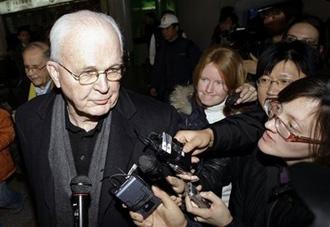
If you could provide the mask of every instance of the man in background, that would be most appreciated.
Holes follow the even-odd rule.
[[[32,42],[26,46],[23,52],[23,58],[25,71],[26,75],[29,79],[31,81],[30,88],[28,96],[28,101],[35,97],[41,95],[49,93],[53,89],[53,84],[46,67],[47,62],[49,59],[49,47],[46,43],[40,42]]]
[[[169,95],[174,89],[175,85],[186,85],[192,83],[192,73],[200,57],[200,49],[190,40],[185,38],[181,35],[178,18],[175,15],[167,13],[161,18],[161,22],[159,26],[161,29],[162,35],[165,40],[164,44],[157,50],[152,75],[151,82],[150,95],[156,97],[161,101],[168,102]]]

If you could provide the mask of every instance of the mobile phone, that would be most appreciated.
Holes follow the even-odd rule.
[[[208,208],[210,207],[210,203],[200,195],[198,191],[194,185],[190,182],[189,181],[186,185],[185,192],[186,190],[186,195],[188,195],[191,200],[192,201],[200,208]]]
[[[229,95],[228,96],[225,102],[225,106],[232,107],[240,97],[240,92],[234,92]]]
[[[149,216],[158,206],[161,203],[159,198],[155,197],[152,192],[144,182],[141,178],[130,175],[122,185],[118,189],[114,191],[114,195],[118,198],[131,210],[139,213],[145,218]]]

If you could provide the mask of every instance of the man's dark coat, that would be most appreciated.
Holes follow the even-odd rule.
[[[138,133],[142,138],[148,135],[151,131],[160,132],[165,131],[173,135],[177,121],[177,116],[174,108],[140,95],[121,89],[118,102],[112,111],[110,135],[108,151],[104,171],[104,177],[110,176],[119,172],[119,169],[127,172],[132,165],[142,153],[145,147],[137,135]],[[35,201],[38,221],[39,226],[56,226],[55,214],[54,185],[53,179],[48,158],[48,153],[50,141],[51,122],[54,99],[55,95],[51,94],[38,97],[20,107],[16,113],[16,121],[18,138],[21,147],[29,181]],[[127,210],[123,209],[121,205],[109,192],[111,185],[109,181],[105,180],[102,186],[101,195],[99,205],[98,226],[133,226]]]

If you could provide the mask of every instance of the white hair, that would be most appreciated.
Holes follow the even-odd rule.
[[[51,54],[51,59],[58,61],[60,58],[63,44],[68,37],[67,36],[77,29],[99,27],[105,24],[110,25],[114,30],[118,37],[120,44],[121,51],[123,52],[123,46],[122,35],[120,31],[119,27],[112,17],[101,13],[94,12],[87,10],[83,10],[72,13],[66,14],[60,17],[55,23],[52,28],[50,32]]]

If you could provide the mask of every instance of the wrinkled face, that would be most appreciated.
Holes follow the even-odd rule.
[[[287,86],[294,81],[299,79],[305,77],[305,76],[297,67],[291,60],[285,62],[282,61],[275,65],[272,71],[269,75],[265,75],[261,76],[257,85],[257,90],[259,103],[263,106],[267,98],[277,98],[279,92]]]
[[[103,25],[103,28],[98,28],[86,30],[79,30],[70,34],[70,38],[64,43],[62,55],[59,62],[73,73],[79,75],[83,72],[87,72],[95,69],[99,72],[103,72],[111,67],[122,63],[122,52],[120,48],[119,40],[114,31],[109,25]],[[69,113],[76,116],[91,118],[98,117],[108,113],[116,104],[118,99],[120,85],[119,81],[115,82],[108,81],[104,73],[100,73],[96,82],[88,85],[82,85],[68,72],[56,62],[50,61],[48,64],[48,68],[57,87],[61,88],[68,102]]]
[[[161,31],[164,38],[166,40],[170,42],[174,41],[177,37],[178,35],[177,26],[174,26],[172,25],[166,28],[162,28]]]
[[[197,94],[202,104],[206,106],[206,107],[210,107],[221,103],[224,101],[228,94],[228,90],[226,85],[225,84],[224,77],[221,72],[220,74],[219,72],[213,63],[210,63],[205,66],[206,67],[202,70],[200,78],[197,85]]]
[[[35,48],[36,49],[32,49],[26,50],[23,54],[23,58],[24,62],[25,72],[27,76],[33,84],[34,86],[39,87],[44,87],[50,79],[46,66],[47,60],[44,55],[42,50]]]
[[[295,24],[288,30],[287,35],[287,39],[288,41],[292,41],[297,40],[302,41],[312,46],[313,47],[317,46],[319,42],[319,33],[316,28],[311,25],[307,23],[298,23],[296,24]]]
[[[309,98],[301,97],[289,102],[282,105],[282,112],[278,116],[285,124],[291,132],[298,136],[311,137],[311,133],[315,125],[315,112],[318,107],[318,101]],[[296,142],[288,142],[283,139],[278,132],[275,125],[275,120],[274,118],[267,121],[265,125],[266,126],[266,130],[263,135],[258,142],[258,146],[262,152],[271,155],[283,158],[289,162],[302,160],[310,158],[310,144],[306,143]]]

